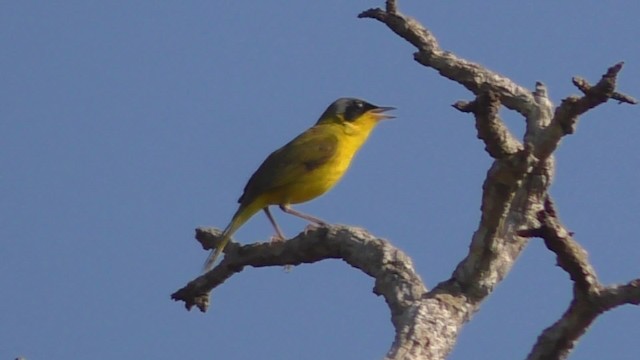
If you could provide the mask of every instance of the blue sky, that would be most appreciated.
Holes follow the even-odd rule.
[[[384,300],[372,294],[373,280],[337,260],[297,267],[288,273],[279,268],[246,270],[214,291],[209,313],[187,312],[168,295],[198,274],[206,255],[192,238],[195,226],[226,226],[246,181],[265,156],[311,125],[330,102],[341,96],[359,96],[376,104],[396,106],[398,119],[381,124],[355,160],[351,170],[332,192],[298,208],[334,223],[359,225],[408,252],[429,288],[448,277],[465,252],[479,220],[481,185],[491,160],[476,137],[472,117],[450,108],[455,101],[472,97],[466,90],[412,61],[413,48],[379,23],[355,18],[358,13],[383,1],[329,1],[287,3],[259,1],[227,2],[84,2],[3,2],[0,13],[0,199],[0,285],[0,358],[42,359],[227,358],[240,359],[381,359],[393,339],[393,330]],[[570,77],[581,74],[594,83],[610,64],[627,61],[619,79],[619,90],[640,97],[639,2],[532,2],[525,4],[503,0],[491,2],[400,2],[400,9],[432,29],[444,48],[494,69],[527,87],[544,81],[555,103],[575,92]],[[582,117],[576,134],[566,138],[557,152],[558,171],[552,191],[563,221],[588,251],[603,283],[625,282],[640,276],[638,232],[640,167],[640,107],[608,103]],[[513,270],[464,330],[450,359],[523,359],[539,334],[565,310],[571,295],[571,283],[539,240],[532,240]],[[601,317],[577,346],[573,359],[637,358],[640,310],[627,305]],[[242,243],[268,240],[273,231],[262,214],[249,221],[235,236]],[[275,212],[286,235],[293,236],[304,228],[303,221]],[[517,135],[523,132],[523,119],[504,111],[503,117]]]

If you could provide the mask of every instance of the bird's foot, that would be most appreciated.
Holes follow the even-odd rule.
[[[280,243],[286,241],[286,240],[283,236],[278,234],[273,234],[270,239],[270,243]],[[293,266],[291,265],[284,265],[284,270],[286,273],[290,273]]]
[[[284,242],[286,239],[282,236],[278,234],[275,234],[270,237],[270,242],[273,243]]]
[[[316,230],[323,227],[328,227],[328,224],[324,222],[314,223],[313,222],[306,225],[303,231],[303,234],[307,236],[308,232]]]

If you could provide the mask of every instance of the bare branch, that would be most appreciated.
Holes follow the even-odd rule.
[[[531,158],[525,149],[517,153],[494,162],[483,185],[482,214],[480,224],[473,236],[468,255],[458,265],[450,279],[439,284],[425,296],[418,308],[420,321],[407,321],[407,326],[417,326],[413,333],[422,337],[401,338],[401,334],[396,334],[396,340],[387,357],[395,359],[444,359],[453,347],[462,326],[478,309],[482,300],[486,298],[506,275],[526,244],[527,240],[517,235],[514,230],[526,226],[536,219],[534,215],[542,206],[542,197],[545,193],[549,184],[545,177],[538,175],[530,176]]]
[[[624,285],[618,285],[602,288],[598,292],[586,293],[577,291],[568,309],[559,320],[542,332],[527,358],[529,360],[565,359],[573,348],[578,339],[582,336],[597,317],[604,312],[624,304],[640,305],[640,278]]]
[[[422,65],[435,69],[443,76],[459,83],[476,95],[478,95],[488,87],[498,95],[501,101],[507,108],[517,111],[525,116],[531,112],[535,106],[534,100],[529,90],[516,84],[511,80],[480,65],[458,57],[452,53],[442,50],[434,35],[416,20],[398,12],[396,1],[386,1],[386,11],[379,8],[369,9],[359,14],[358,18],[370,18],[382,22],[398,35],[416,47],[418,51],[414,55],[414,59]]]
[[[482,140],[485,144],[485,149],[494,159],[500,159],[513,154],[523,149],[522,145],[512,134],[498,115],[499,109],[501,104],[498,96],[493,91],[490,91],[479,94],[473,102],[465,102],[459,101],[452,106],[462,112],[470,112],[475,115],[476,123],[476,128],[478,131],[478,138]]]
[[[593,88],[585,79],[576,76],[572,80],[574,85],[587,96],[591,95],[600,96],[599,92],[606,92],[606,89],[612,82],[615,89],[615,79],[625,62],[620,62],[609,68],[606,74],[604,74],[600,82]],[[637,104],[638,102],[632,97],[622,93],[611,91],[611,94],[604,94],[609,98],[616,100],[620,103]],[[604,89],[596,89],[601,85]]]
[[[602,76],[599,82],[594,86],[589,85],[587,81],[578,77],[573,77],[573,82],[585,95],[581,97],[575,96],[569,96],[562,101],[561,105],[557,107],[553,116],[550,126],[546,127],[537,139],[534,155],[540,159],[545,159],[556,149],[562,137],[575,132],[578,119],[580,115],[613,98],[621,102],[625,102],[631,104],[637,104],[636,100],[629,96],[614,91],[618,74],[624,64],[620,62],[609,68],[606,73]]]
[[[571,233],[565,229],[558,218],[554,205],[551,199],[547,198],[545,202],[545,209],[538,213],[538,218],[541,224],[540,228],[519,232],[521,236],[539,237],[543,239],[547,248],[556,254],[557,258],[557,264],[570,275],[570,278],[574,281],[577,288],[581,291],[589,293],[595,293],[599,291],[601,286],[598,281],[595,271],[589,263],[587,252],[573,238]]]
[[[558,321],[548,328],[543,331],[527,358],[529,360],[565,359],[573,348],[576,342],[585,332],[600,312],[595,310],[587,301],[574,299],[567,310]]]
[[[609,310],[621,305],[629,304],[636,305],[640,305],[640,279],[635,279],[624,285],[614,285],[603,288],[599,295],[601,305],[604,310]]]
[[[545,209],[539,212],[540,227],[519,232],[522,236],[539,237],[543,239],[547,248],[556,254],[558,265],[569,274],[574,283],[574,297],[569,307],[559,320],[542,332],[527,359],[531,360],[554,359],[562,359],[566,358],[578,339],[583,335],[591,324],[601,313],[623,304],[640,304],[640,278],[625,285],[616,285],[604,288],[599,282],[595,271],[588,261],[586,251],[572,238],[572,234],[561,225],[557,211],[551,199],[546,199],[545,204]]]
[[[241,246],[231,241],[227,246],[223,260],[213,269],[190,282],[171,296],[173,300],[184,301],[186,309],[196,306],[203,312],[207,310],[209,303],[209,292],[233,275],[242,271],[245,266],[259,267],[293,265],[299,265],[303,263],[311,263],[330,258],[340,258],[352,266],[375,278],[374,293],[383,296],[390,308],[394,325],[399,317],[407,316],[408,307],[412,306],[427,291],[408,256],[384,240],[376,238],[362,229],[343,226],[333,226],[328,228],[320,228],[303,233],[290,240],[283,242],[260,243]],[[201,228],[196,230],[196,237],[205,249],[213,247],[221,235],[218,229]]]
[[[594,86],[589,85],[587,81],[578,77],[574,77],[573,82],[585,95],[581,97],[570,97],[563,101],[561,105],[556,110],[554,121],[558,122],[565,132],[565,134],[572,134],[575,130],[575,125],[578,116],[595,107],[605,102],[612,97],[615,89],[617,75],[622,68],[624,63],[620,62],[609,68],[598,83]]]
[[[394,0],[387,0],[386,3],[386,9],[387,13],[394,14],[398,13],[397,12],[397,8],[396,1]]]
[[[622,104],[625,103],[634,105],[638,104],[638,101],[634,98],[628,95],[614,91],[611,96],[611,99],[619,101],[618,102],[618,104]]]

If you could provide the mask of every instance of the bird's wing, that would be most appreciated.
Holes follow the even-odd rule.
[[[295,181],[304,174],[324,164],[333,157],[337,149],[338,137],[325,129],[316,126],[309,129],[279,149],[269,155],[249,180],[238,202],[242,204],[247,204],[261,194]]]

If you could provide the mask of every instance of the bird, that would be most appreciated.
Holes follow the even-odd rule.
[[[396,117],[385,113],[396,108],[387,106],[377,106],[357,98],[339,98],[329,105],[314,125],[268,156],[249,179],[241,196],[238,200],[239,206],[228,225],[223,231],[217,246],[211,252],[204,264],[203,272],[210,270],[234,233],[256,213],[263,210],[276,232],[273,240],[285,240],[283,233],[271,213],[269,206],[277,205],[283,212],[305,219],[313,226],[327,226],[326,222],[314,216],[294,210],[290,205],[307,202],[322,195],[335,186],[348,169],[354,156],[368,138],[371,132],[381,120]]]

